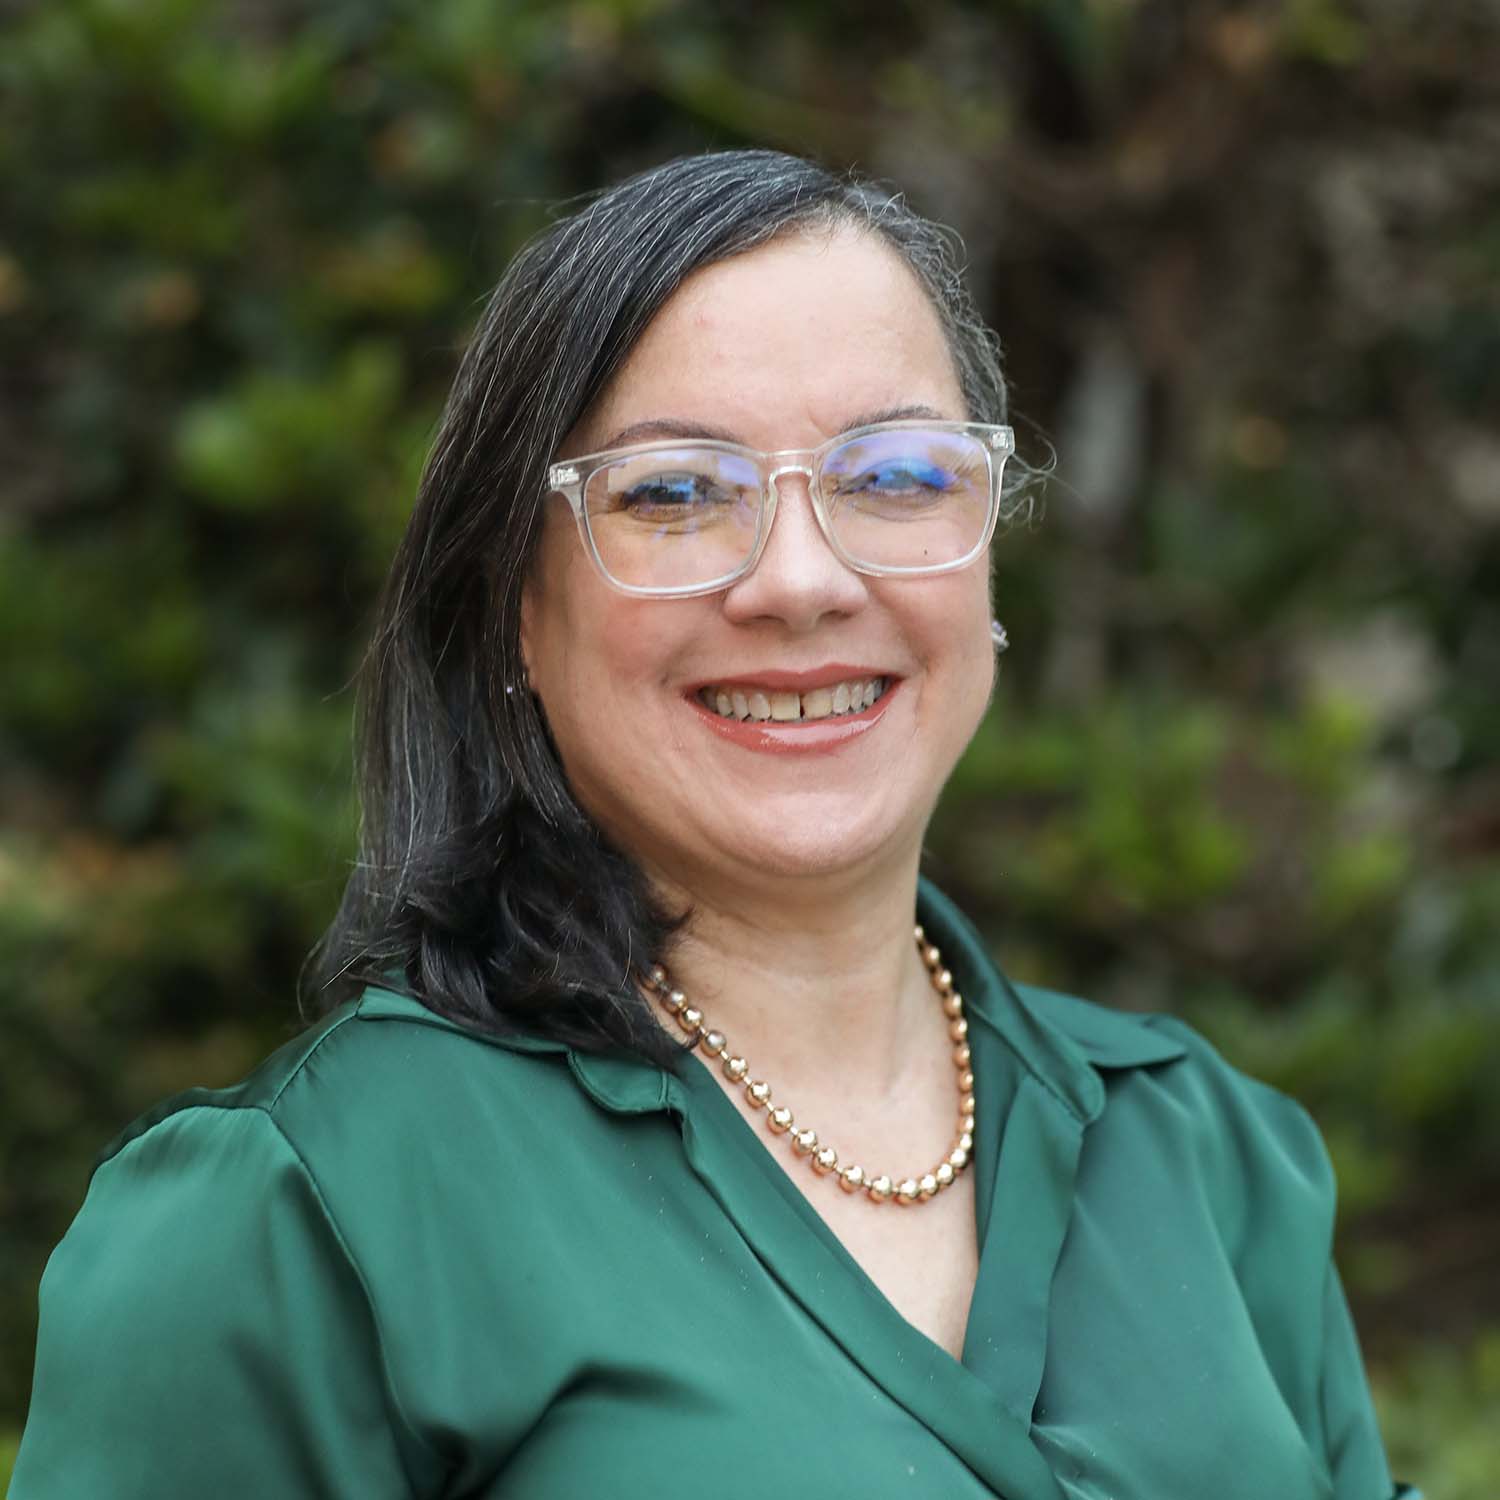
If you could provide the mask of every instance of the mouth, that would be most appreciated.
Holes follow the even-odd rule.
[[[698,690],[695,697],[709,711],[726,720],[755,723],[793,723],[831,720],[863,713],[879,702],[893,686],[893,679],[883,676],[853,678],[799,692],[746,683],[709,684]]]

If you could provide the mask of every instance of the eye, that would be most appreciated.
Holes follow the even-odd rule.
[[[645,517],[666,518],[692,511],[699,511],[734,502],[735,493],[715,481],[712,476],[700,473],[685,472],[652,474],[613,495],[615,509]]]
[[[888,459],[870,465],[858,473],[838,480],[839,493],[864,493],[893,498],[904,495],[944,493],[953,488],[958,481],[954,473],[944,466],[914,455]]]
[[[963,477],[949,466],[923,454],[900,453],[854,465],[824,476],[831,498],[854,510],[893,517],[913,514],[937,505],[964,485]]]
[[[752,462],[739,455],[694,447],[623,455],[592,473],[585,486],[586,515],[597,536],[602,527],[621,537],[648,537],[695,534],[721,528],[755,530],[761,491],[760,473]]]
[[[605,508],[590,511],[598,524],[608,524],[657,535],[699,533],[724,526],[753,527],[758,489],[735,484],[716,471],[689,468],[642,473],[608,490]]]

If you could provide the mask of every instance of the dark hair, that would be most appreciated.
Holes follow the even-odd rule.
[[[685,276],[791,231],[854,226],[879,236],[901,254],[928,293],[948,338],[971,420],[1005,421],[1006,400],[997,347],[961,281],[955,236],[912,212],[900,196],[777,151],[745,150],[686,157],[636,175],[593,197],[528,242],[501,277],[458,372],[408,525],[385,586],[362,676],[357,733],[357,776],[362,808],[360,853],[337,915],[313,956],[310,1008],[327,1009],[367,982],[403,989],[437,1013],[492,1030],[524,1030],[589,1050],[623,1050],[666,1063],[678,1050],[637,992],[631,973],[662,954],[682,915],[659,910],[638,867],[610,843],[573,799],[538,705],[525,690],[519,638],[522,590],[535,554],[547,464]]]

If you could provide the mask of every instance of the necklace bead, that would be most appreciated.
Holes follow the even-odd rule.
[[[962,998],[954,987],[954,975],[943,966],[940,952],[918,924],[914,930],[916,945],[947,1022],[957,1074],[958,1107],[955,1140],[946,1157],[929,1171],[897,1181],[884,1174],[871,1177],[857,1163],[840,1167],[838,1153],[809,1127],[796,1128],[791,1108],[771,1105],[772,1087],[762,1079],[751,1077],[747,1058],[732,1052],[724,1032],[709,1027],[701,1008],[690,1004],[684,991],[674,987],[664,966],[654,963],[642,976],[646,988],[704,1052],[718,1059],[729,1081],[744,1085],[746,1100],[753,1109],[764,1109],[767,1127],[773,1135],[788,1136],[795,1154],[806,1159],[815,1175],[832,1177],[846,1194],[864,1193],[868,1200],[879,1205],[893,1200],[905,1208],[931,1200],[952,1184],[971,1161],[975,1113],[974,1074]]]

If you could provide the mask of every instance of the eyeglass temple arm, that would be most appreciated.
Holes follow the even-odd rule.
[[[567,500],[576,517],[582,514],[582,477],[577,465],[568,463],[558,463],[549,466],[547,473],[549,491],[555,491],[562,494]]]

